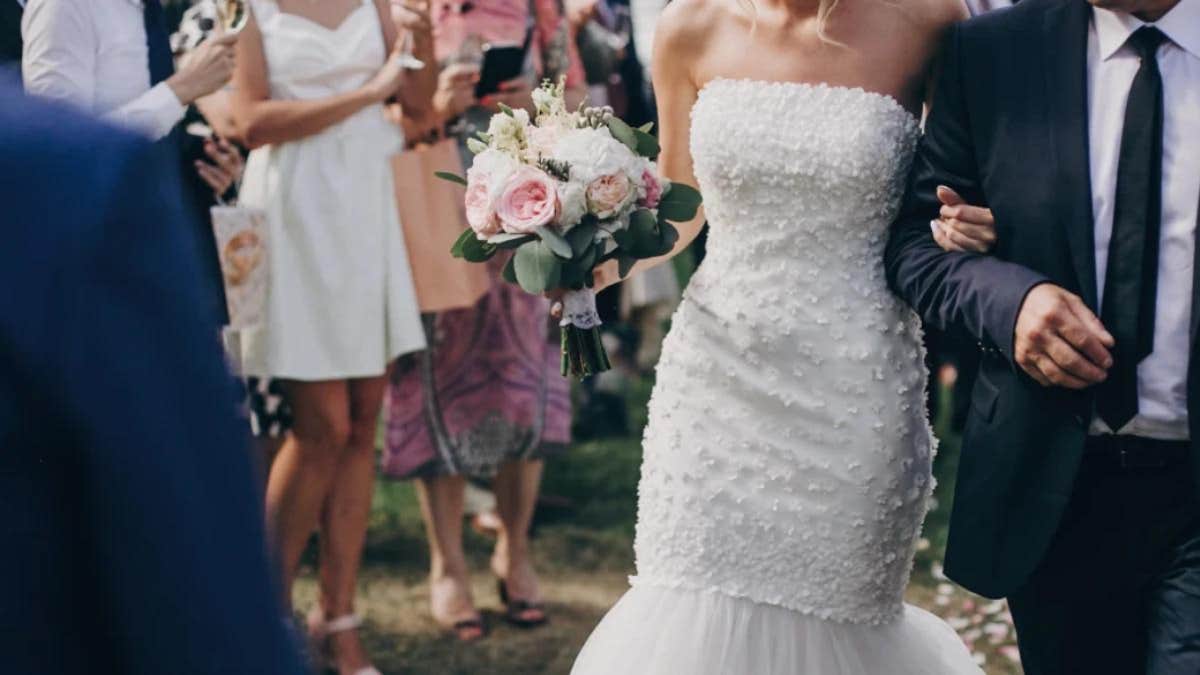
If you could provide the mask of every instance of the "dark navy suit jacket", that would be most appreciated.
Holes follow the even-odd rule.
[[[245,430],[237,418],[232,385],[201,299],[196,244],[183,225],[177,166],[165,166],[148,143],[73,113],[23,99],[11,83],[0,84],[0,317],[0,673],[15,675],[98,673],[145,675],[220,673],[289,674],[304,672],[281,621],[265,550],[262,518]]]
[[[946,556],[946,573],[969,589],[991,597],[1005,596],[1020,588],[1048,551],[1074,487],[1092,415],[1094,392],[1040,386],[1015,365],[1013,347],[1016,317],[1028,291],[1039,283],[1050,281],[1080,296],[1093,310],[1098,306],[1088,154],[1086,52],[1090,8],[1085,0],[1024,0],[1014,7],[981,15],[953,28],[947,36],[932,108],[913,168],[908,193],[887,248],[887,274],[892,287],[934,327],[965,329],[979,341],[982,358],[964,438]],[[995,214],[1000,240],[989,256],[943,252],[930,237],[929,221],[938,216],[937,185],[952,186],[971,203],[989,206]],[[1189,358],[1188,400],[1192,439],[1200,436],[1200,359]],[[1192,357],[1200,352],[1200,285],[1196,283],[1192,307]],[[1192,467],[1200,485],[1200,459]]]

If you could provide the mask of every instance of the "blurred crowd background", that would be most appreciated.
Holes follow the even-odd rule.
[[[681,292],[705,253],[703,236],[687,255],[601,294],[599,303],[614,370],[575,384],[559,375],[558,335],[543,299],[526,295],[491,269],[469,304],[438,306],[427,301],[415,249],[385,257],[386,265],[416,279],[417,297],[383,320],[402,324],[377,327],[388,339],[384,377],[344,368],[302,374],[256,354],[236,339],[225,340],[232,368],[244,376],[241,403],[267,500],[267,535],[280,553],[284,593],[304,642],[343,674],[373,664],[383,673],[565,673],[588,632],[623,590],[631,570],[640,436],[660,345]],[[0,56],[5,71],[33,95],[68,102],[179,150],[182,170],[161,178],[180,181],[185,207],[198,223],[189,234],[203,262],[201,283],[215,337],[228,318],[222,271],[209,213],[212,207],[237,204],[243,180],[247,199],[271,213],[319,212],[333,219],[362,215],[326,206],[305,188],[268,192],[254,171],[262,148],[311,142],[334,128],[377,142],[379,129],[349,123],[362,108],[381,104],[403,151],[461,172],[467,137],[484,127],[501,104],[525,108],[538,81],[564,79],[571,101],[608,106],[635,127],[654,120],[655,103],[647,69],[655,21],[666,0],[433,0],[431,5],[378,1],[380,26],[427,68],[361,73],[360,84],[388,94],[344,109],[268,109],[263,101],[289,97],[280,73],[255,72],[245,64],[247,36],[223,36],[219,8],[209,0],[0,0]],[[929,517],[910,600],[948,618],[992,673],[1019,673],[1012,630],[1003,604],[980,601],[943,581],[938,565],[947,515],[939,506]],[[930,335],[930,408],[940,436],[938,505],[948,505],[976,347],[951,335]],[[306,297],[316,309],[271,328],[291,339],[317,322],[334,343],[347,333],[377,329],[331,297]],[[402,214],[409,196],[427,189],[413,166],[367,155],[351,157],[345,171],[361,183],[385,173]],[[522,48],[521,73],[489,93],[477,90],[486,52],[497,44]],[[268,22],[260,1],[249,3],[262,25],[252,28],[269,64],[285,50],[282,24]],[[355,47],[339,37],[319,74],[358,73]],[[359,262],[354,248],[296,253],[300,261],[334,269]],[[458,207],[429,195],[423,217],[447,220],[421,226],[462,229]],[[295,180],[322,169],[312,153],[273,180]],[[309,33],[343,28],[317,11]],[[308,128],[297,136],[278,131],[281,119]],[[245,90],[270,81],[259,101],[245,101]],[[401,229],[395,215],[376,215],[385,228]],[[346,87],[332,86],[323,96],[351,96]],[[414,295],[408,285],[385,292]]]

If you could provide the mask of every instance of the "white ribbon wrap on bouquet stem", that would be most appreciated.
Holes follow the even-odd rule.
[[[562,298],[563,306],[563,312],[560,327],[573,326],[580,329],[593,329],[602,325],[597,309],[595,292],[591,289],[584,289],[567,291]]]

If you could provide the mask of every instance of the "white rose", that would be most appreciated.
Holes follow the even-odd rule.
[[[563,232],[568,231],[579,223],[587,213],[588,209],[585,189],[581,184],[574,182],[563,183],[559,182],[557,186],[557,190],[561,208],[560,225]]]
[[[623,173],[635,182],[640,181],[642,170],[641,159],[626,146],[611,136],[607,129],[584,128],[571,130],[564,134],[555,147],[554,159],[569,165],[571,169],[571,179],[588,185],[602,176]]]
[[[519,163],[506,153],[495,149],[489,149],[476,155],[467,173],[467,178],[469,183],[480,181],[486,182],[493,202],[499,198],[509,177],[520,167]]]

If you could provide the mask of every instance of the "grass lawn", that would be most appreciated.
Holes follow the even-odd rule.
[[[540,516],[534,545],[552,620],[549,626],[526,632],[509,627],[498,619],[499,604],[493,579],[486,573],[491,541],[468,530],[467,550],[475,569],[474,592],[492,630],[488,638],[475,645],[463,645],[437,631],[427,611],[425,577],[428,558],[414,493],[410,483],[379,482],[360,586],[360,608],[368,618],[364,636],[384,675],[527,675],[568,673],[574,656],[595,624],[626,588],[626,578],[633,568],[631,546],[636,504],[636,486],[640,461],[640,435],[651,384],[647,381],[632,384],[629,397],[632,433],[625,437],[578,443],[566,457],[548,464],[544,493],[571,499],[571,509]],[[959,439],[944,434],[936,470],[938,475],[937,506],[929,517],[908,595],[910,601],[947,619],[969,645],[988,674],[1020,674],[1005,604],[972,596],[940,578],[938,562],[943,545]],[[309,607],[316,589],[310,564],[297,588],[299,608]]]

